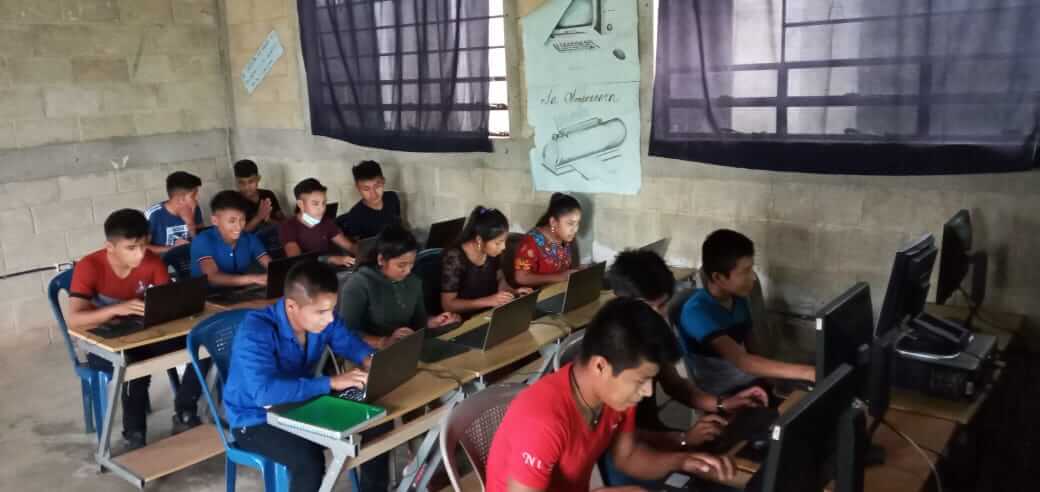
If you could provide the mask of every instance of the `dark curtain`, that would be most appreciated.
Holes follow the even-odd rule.
[[[1037,167],[1040,118],[1040,0],[660,0],[650,155],[748,168],[820,173],[904,175],[1019,171]]]
[[[417,152],[490,152],[492,148],[488,134],[489,103],[488,28],[488,0],[299,0],[300,33],[309,92],[312,133],[370,147]]]

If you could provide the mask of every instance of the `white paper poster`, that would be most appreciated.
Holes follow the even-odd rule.
[[[635,0],[549,0],[522,20],[528,94],[528,119],[535,132],[535,145],[530,154],[531,166],[535,188],[540,191],[604,192],[633,194],[638,192],[641,180],[639,142],[640,132],[637,16]]]
[[[273,66],[282,55],[284,50],[276,31],[272,31],[265,39],[254,55],[244,68],[241,74],[241,78],[247,93],[251,94],[260,84],[271,70]]]

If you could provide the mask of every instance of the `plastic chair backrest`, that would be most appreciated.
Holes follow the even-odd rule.
[[[553,366],[554,370],[559,370],[559,368],[576,359],[580,352],[581,344],[585,334],[584,330],[569,334],[561,343],[553,358]]]
[[[80,364],[80,362],[75,351],[74,344],[68,331],[68,328],[60,306],[59,295],[62,290],[69,291],[73,273],[73,269],[69,269],[56,275],[51,280],[48,287],[48,297],[53,314],[58,325],[59,330],[64,338],[69,357],[74,368]]]
[[[491,386],[467,398],[454,407],[442,425],[440,440],[441,451],[449,477],[455,490],[461,492],[460,478],[456,461],[456,448],[461,446],[474,469],[477,473],[483,490],[485,486],[487,461],[494,436],[504,417],[508,406],[518,393],[528,386],[520,383],[514,383]]]
[[[418,253],[413,271],[422,281],[423,289],[423,298],[427,312],[431,314],[437,314],[442,312],[440,297],[441,287],[442,248],[433,248],[424,250]]]
[[[236,333],[239,326],[249,310],[245,309],[236,309],[215,314],[198,322],[188,335],[187,340],[187,347],[196,375],[201,383],[202,391],[215,422],[225,422],[219,412],[211,393],[199,366],[199,348],[204,346],[217,370],[218,384],[222,386],[227,376],[232,345]],[[226,449],[229,444],[222,425],[217,425],[222,440]]]
[[[162,259],[167,266],[173,268],[174,272],[174,280],[179,281],[191,278],[191,261],[190,244],[184,245],[176,246],[162,254]]]

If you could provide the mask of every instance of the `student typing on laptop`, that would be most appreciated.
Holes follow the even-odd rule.
[[[470,214],[460,235],[453,246],[446,249],[442,254],[441,299],[442,307],[447,311],[465,316],[503,305],[513,300],[516,296],[531,293],[531,288],[512,289],[506,282],[499,264],[499,257],[504,250],[509,227],[508,220],[500,210],[478,206]]]
[[[487,462],[487,492],[588,491],[593,465],[607,451],[623,471],[642,479],[663,479],[669,472],[712,474],[728,480],[733,474],[733,464],[728,458],[684,450],[659,450],[639,438],[635,430],[635,405],[652,392],[653,379],[661,367],[676,363],[680,355],[675,338],[666,322],[644,302],[629,298],[619,298],[606,303],[586,330],[578,359],[552,374],[542,378],[520,393],[510,404],[494,437]]]
[[[211,201],[212,222],[215,226],[199,234],[191,244],[191,268],[193,277],[206,275],[211,287],[245,287],[266,285],[267,278],[265,274],[251,273],[255,261],[264,270],[268,266],[270,259],[260,240],[253,233],[245,232],[246,212],[249,206],[244,197],[236,191],[226,190],[216,194]]]
[[[575,239],[580,225],[582,212],[580,203],[572,196],[561,193],[553,193],[548,208],[536,224],[522,240],[515,255],[514,266],[516,282],[521,286],[536,287],[566,281],[570,273],[578,267],[580,259],[576,253]]]
[[[104,223],[105,241],[104,248],[87,255],[75,265],[70,290],[70,297],[66,316],[69,328],[78,329],[94,327],[124,316],[144,316],[144,303],[140,298],[149,286],[167,284],[170,280],[166,266],[157,255],[148,250],[149,223],[139,210],[123,209],[111,213]],[[122,392],[123,418],[123,435],[130,449],[142,448],[146,442],[146,411],[148,406],[150,375],[127,382]],[[200,423],[196,408],[201,389],[194,371],[186,371],[175,400],[174,432],[183,431]],[[129,350],[126,355],[129,363],[184,349],[184,337]],[[88,354],[87,361],[92,368],[111,371],[112,367],[109,362],[93,354]]]
[[[304,261],[291,269],[286,278],[285,296],[272,306],[249,313],[238,328],[232,348],[229,373],[222,396],[226,415],[238,447],[263,455],[286,466],[291,473],[291,491],[314,491],[318,489],[325,469],[324,449],[316,444],[266,424],[266,406],[304,401],[330,392],[365,386],[370,359],[374,351],[335,312],[338,283],[334,270],[329,266],[313,261]],[[362,367],[334,376],[312,377],[327,345],[336,354]]]
[[[314,178],[307,178],[298,183],[294,188],[294,195],[296,199],[297,213],[281,225],[279,231],[279,239],[284,248],[287,257],[294,257],[304,253],[315,253],[327,255],[327,261],[338,266],[349,267],[354,265],[355,257],[348,255],[332,254],[336,246],[346,252],[356,252],[355,244],[346,237],[335,223],[334,219],[325,217],[327,188]]]
[[[355,327],[361,332],[363,339],[373,347],[382,348],[423,328],[436,328],[459,320],[459,316],[451,313],[428,316],[424,303],[421,279],[411,273],[416,257],[418,244],[414,236],[400,225],[395,224],[387,227],[378,234],[375,245],[356,273],[349,277],[339,295],[339,313],[348,326]],[[388,455],[384,454],[362,465],[361,488],[363,492],[385,491],[389,484]],[[371,440],[393,428],[388,425],[382,425],[361,433],[364,440]]]

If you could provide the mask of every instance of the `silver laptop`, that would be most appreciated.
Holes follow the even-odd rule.
[[[428,363],[436,362],[462,353],[474,349],[484,351],[488,350],[513,337],[527,330],[534,316],[537,296],[532,293],[495,308],[487,318],[487,322],[467,332],[447,340],[432,338],[428,339],[423,349],[421,360]]]
[[[391,392],[414,376],[417,372],[425,335],[424,330],[420,330],[373,354],[367,384],[363,389],[352,388],[337,394],[338,397],[356,401],[373,402]]]
[[[561,314],[569,312],[598,300],[600,296],[605,272],[605,262],[599,262],[571,274],[568,280],[567,287],[564,293],[550,298],[537,303],[536,313],[540,315]]]

